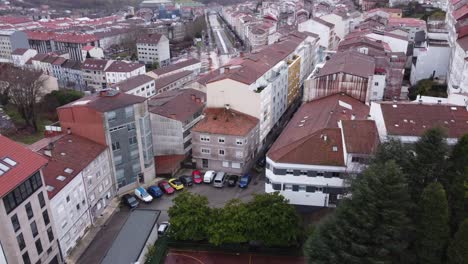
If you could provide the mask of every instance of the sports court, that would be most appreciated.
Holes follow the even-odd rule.
[[[258,255],[246,253],[230,253],[206,251],[195,251],[175,250],[171,249],[168,253],[165,260],[165,264],[305,264],[306,262],[303,257],[277,256],[272,256]]]

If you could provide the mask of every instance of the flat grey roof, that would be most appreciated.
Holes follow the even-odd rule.
[[[135,262],[143,251],[148,238],[156,224],[161,211],[148,209],[136,209],[131,212],[129,216],[113,243],[111,247],[107,252],[101,264],[130,264]]]

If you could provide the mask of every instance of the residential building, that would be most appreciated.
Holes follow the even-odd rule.
[[[186,71],[188,70],[180,72],[174,74],[165,76],[166,77],[156,78],[155,80],[156,84],[155,89],[156,87],[156,94],[159,94],[163,92],[179,89],[183,87],[186,84],[190,82],[194,79],[194,75],[192,71]]]
[[[112,88],[126,93],[144,97],[148,98],[154,96],[156,93],[155,80],[146,74],[143,74],[132,77],[120,82],[113,85]]]
[[[81,66],[82,66],[82,62],[71,60],[67,60],[61,65],[62,73],[57,76],[58,80],[61,87],[70,88],[80,91],[85,91],[86,87]]]
[[[144,64],[136,63],[125,61],[111,61],[111,63],[104,69],[106,77],[107,87],[109,87],[114,84],[135,76],[143,74],[146,72],[145,66]]]
[[[23,48],[19,48],[17,49],[16,49],[11,53],[12,57],[12,61],[15,66],[22,67],[27,63],[27,61],[37,55],[37,51],[33,49]]]
[[[56,234],[63,256],[67,257],[71,251],[85,234],[89,228],[102,213],[114,195],[112,184],[113,177],[111,167],[111,161],[108,148],[104,145],[99,144],[85,138],[71,134],[64,134],[51,138],[46,138],[30,146],[49,160],[43,171],[44,178],[51,207],[51,213],[56,225]]]
[[[96,59],[86,59],[81,66],[81,69],[86,88],[87,89],[103,89],[107,87],[107,82],[106,77],[105,70],[111,62],[106,60]]]
[[[54,264],[63,263],[57,240],[55,223],[51,213],[51,207],[44,182],[42,170],[47,165],[47,160],[23,146],[5,137],[0,135],[0,181],[0,197],[3,201],[0,205],[0,263],[50,263]]]
[[[149,72],[146,74],[154,78],[159,78],[178,73],[184,71],[192,71],[195,76],[197,76],[200,74],[201,66],[201,61],[197,59],[193,58],[185,60],[167,66],[161,67],[155,70]]]
[[[165,66],[170,63],[170,56],[169,41],[167,37],[163,35],[159,34],[150,34],[139,37],[136,44],[137,46],[138,60],[142,63],[150,65],[154,63],[158,63],[159,67]]]
[[[13,30],[0,30],[0,62],[7,63],[12,63],[13,61],[12,54],[14,50],[19,49],[28,49],[29,47],[27,40],[27,36],[24,32]]]
[[[303,104],[298,110],[266,155],[266,178],[265,189],[266,193],[278,192],[288,199],[291,204],[324,207],[335,207],[340,199],[348,192],[349,180],[360,174],[365,167],[366,162],[376,149],[379,141],[376,125],[372,120],[367,120],[370,107],[358,100],[346,95],[335,94]]]
[[[123,193],[141,184],[149,182],[155,178],[155,168],[153,158],[153,151],[150,120],[146,99],[147,98],[124,93],[111,89],[104,89],[93,95],[82,98],[57,109],[62,132],[69,130],[74,134],[87,138],[99,144],[105,145],[111,148],[112,168],[114,175],[114,187],[118,193]]]
[[[259,120],[255,117],[227,108],[207,108],[205,111],[205,117],[192,128],[192,156],[196,163],[197,168],[203,170],[212,170],[241,175],[249,170],[254,161],[255,154],[257,153],[259,145]]]
[[[179,155],[188,156],[192,148],[192,139],[191,130],[203,117],[202,115],[206,100],[206,94],[200,91],[192,89],[183,89],[164,92],[153,97],[148,102],[152,128],[153,142],[153,152],[155,156],[172,155]]]
[[[408,32],[408,40],[411,42],[418,42],[418,40],[417,36],[419,32],[423,32],[422,37],[425,37],[425,34],[427,31],[426,21],[422,20],[423,19],[409,18],[396,18],[390,17],[388,20],[387,26],[387,30],[392,31],[390,30],[401,29],[407,32]]]
[[[298,30],[301,32],[308,32],[316,34],[319,36],[319,43],[320,47],[324,50],[334,50],[339,42],[339,38],[337,36],[335,32],[335,25],[320,18],[315,17],[299,24],[298,25]]]
[[[461,106],[437,103],[422,103],[386,102],[376,103],[372,102],[370,109],[370,118],[374,120],[377,126],[379,136],[381,141],[387,141],[391,139],[397,139],[404,143],[416,143],[427,129],[439,127],[444,129],[447,135],[447,142],[450,146],[456,144],[459,138],[463,136],[468,130],[468,111],[465,106]]]
[[[295,77],[288,79],[289,69],[295,68],[291,72],[297,73],[296,63],[288,64],[288,62],[296,61],[300,63],[300,84],[311,73],[316,61],[317,44],[316,39],[308,34],[296,32],[289,35],[283,39],[256,52],[232,60],[220,69],[220,74],[206,82],[207,100],[207,107],[214,108],[221,108],[227,105],[231,108],[254,117],[260,120],[260,139],[261,143],[281,117],[288,107],[288,95],[289,81],[295,82]],[[293,97],[297,94],[295,90],[291,90]],[[298,87],[294,85],[290,87]]]

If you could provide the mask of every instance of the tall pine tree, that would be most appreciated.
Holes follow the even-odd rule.
[[[453,239],[448,250],[448,264],[468,264],[468,219],[465,219],[460,226]]]
[[[310,263],[345,263],[349,264],[368,263],[398,263],[401,254],[406,247],[404,235],[409,222],[406,215],[409,196],[405,177],[394,161],[372,165],[359,177],[352,184],[352,199],[345,199],[339,206],[334,215],[324,221],[307,241],[304,249]]]
[[[440,264],[444,259],[445,250],[450,236],[449,223],[449,218],[448,205],[445,191],[440,183],[435,182],[430,184],[423,190],[419,204],[419,209],[418,220],[416,224],[417,235],[416,244],[416,251],[419,263],[432,264]]]

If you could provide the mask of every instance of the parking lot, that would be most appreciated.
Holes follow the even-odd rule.
[[[227,184],[222,188],[216,188],[211,184],[196,184],[185,189],[191,192],[206,196],[209,201],[211,207],[222,207],[230,200],[235,198],[244,201],[248,201],[257,193],[264,193],[264,176],[252,173],[253,178],[247,189],[242,189],[238,187],[228,187]],[[77,262],[79,263],[99,263],[105,255],[128,216],[130,211],[127,207],[121,207],[119,211],[114,214],[100,231],[84,253]],[[148,204],[140,203],[139,208],[148,208],[160,210],[161,214],[158,220],[158,223],[169,220],[168,214],[168,210],[172,205],[172,200],[182,191],[178,191],[171,195],[164,194],[161,198],[157,198],[152,202]],[[177,175],[190,175],[190,171],[182,171]]]

